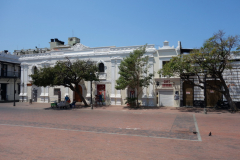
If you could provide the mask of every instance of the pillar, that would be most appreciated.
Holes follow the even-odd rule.
[[[111,61],[111,93],[110,97],[111,101],[111,105],[116,105],[115,98],[116,97],[115,92],[115,79],[116,81],[115,76],[115,70],[116,62],[115,61],[117,60],[113,59]]]
[[[117,90],[116,93],[116,105],[121,105],[121,90]],[[116,79],[118,79],[120,77],[119,72],[119,68],[121,61],[120,57],[119,59],[116,60]]]
[[[148,104],[148,106],[154,106],[154,95],[153,84],[150,84],[149,87]],[[151,56],[149,58],[149,63],[148,74],[153,74],[153,62],[154,58],[155,57]],[[153,80],[150,81],[153,82]]]

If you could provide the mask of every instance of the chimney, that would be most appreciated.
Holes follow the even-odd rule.
[[[164,43],[164,46],[169,46],[169,42],[167,41],[162,42]]]

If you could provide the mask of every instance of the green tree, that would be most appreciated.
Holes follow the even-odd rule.
[[[219,92],[223,94],[227,100],[233,112],[237,110],[235,103],[233,102],[229,92],[229,89],[223,77],[223,72],[227,70],[231,70],[233,67],[231,62],[235,59],[233,57],[239,53],[239,43],[240,39],[238,35],[234,36],[228,36],[226,37],[224,32],[220,30],[219,32],[215,33],[212,37],[205,41],[204,45],[199,49],[195,49],[188,55],[181,55],[177,57],[173,57],[168,64],[164,65],[164,67],[157,73],[167,76],[178,76],[185,81],[191,82],[195,86],[197,86],[204,90],[204,79],[203,77],[205,74],[213,77],[220,81],[220,86],[213,85],[206,82],[206,88]],[[194,76],[193,75],[197,77],[198,81],[197,83],[190,79],[190,76]]]
[[[149,86],[150,82],[151,84],[153,82],[151,80],[154,75],[155,74],[148,74],[148,67],[149,69],[148,60],[148,56],[144,56],[145,52],[146,46],[136,50],[128,56],[123,59],[119,67],[119,72],[120,76],[118,80],[116,80],[116,84],[115,88],[118,90],[121,90],[127,88],[136,89],[137,93],[136,92],[137,103],[137,107],[138,105],[138,98],[140,93],[142,92],[143,88]]]
[[[70,59],[66,57],[66,61],[57,61],[54,67],[47,67],[41,68],[31,75],[33,81],[32,83],[37,86],[45,86],[43,87],[50,86],[62,86],[70,88],[73,91],[77,93],[86,106],[88,106],[88,105],[82,94],[77,86],[82,81],[99,81],[97,71],[98,73],[98,68],[96,64],[88,59],[87,61],[83,60],[70,61]]]

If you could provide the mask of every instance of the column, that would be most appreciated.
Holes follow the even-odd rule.
[[[154,95],[153,84],[150,84],[149,87],[148,104],[148,106],[154,106]],[[150,67],[148,69],[148,74],[153,74],[153,62],[154,58],[155,57],[151,56],[149,58],[149,65]],[[151,80],[152,82],[154,81],[152,80]]]
[[[67,87],[65,87],[65,93],[64,98],[67,94],[69,97],[69,88]]]
[[[48,86],[44,88],[45,90],[45,102],[48,103],[49,101],[49,86]]]
[[[21,99],[21,102],[23,102],[24,90],[24,67],[25,66],[21,65],[21,81],[20,88],[21,86],[20,93],[19,97],[20,96],[19,98]]]
[[[115,67],[116,63],[115,62],[116,60],[115,59],[111,59],[111,96],[110,94],[111,101],[111,105],[116,105],[115,98],[116,94],[115,96],[115,79],[116,81],[115,76]]]
[[[116,105],[121,105],[121,90],[117,90],[116,93]],[[119,68],[121,61],[120,57],[119,59],[116,60],[116,65],[117,63],[116,68],[116,78],[117,80],[120,76],[118,72],[119,72]]]
[[[142,102],[142,106],[147,106],[147,87],[143,88]],[[146,73],[145,76],[147,75]]]
[[[27,101],[28,99],[27,94],[27,90],[28,76],[28,65],[24,65],[23,69],[24,69],[23,79],[24,83],[24,89],[23,93],[24,101]]]
[[[40,90],[41,93],[40,94],[41,102],[45,102],[44,101],[45,97],[44,99],[45,94],[44,91],[44,87],[42,86]]]
[[[87,84],[87,93],[86,97],[89,102],[90,102],[91,92],[91,81],[88,81]]]

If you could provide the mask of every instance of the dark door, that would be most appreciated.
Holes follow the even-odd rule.
[[[33,89],[33,99],[32,97],[33,101],[33,102],[37,102],[37,89]]]
[[[76,91],[75,93],[75,101],[78,102],[82,102],[81,98],[80,97],[77,93]],[[79,84],[78,86],[79,90],[82,95],[82,88]]]
[[[1,84],[1,100],[2,100],[6,101],[7,99],[7,95],[6,97],[7,93],[7,84]]]
[[[194,92],[193,94],[194,90],[194,87],[192,83],[190,82],[184,82],[183,85],[183,105],[186,106],[193,106],[193,100]]]
[[[207,107],[214,107],[216,105],[217,101],[222,99],[222,95],[221,93],[214,90],[208,89],[206,89],[206,95]],[[215,87],[219,88],[221,87],[220,82],[221,81],[209,80],[206,82],[214,86]]]
[[[102,95],[102,99],[103,103],[105,99],[106,98],[105,89],[105,84],[101,84],[97,85],[97,93],[98,97],[100,95]]]

